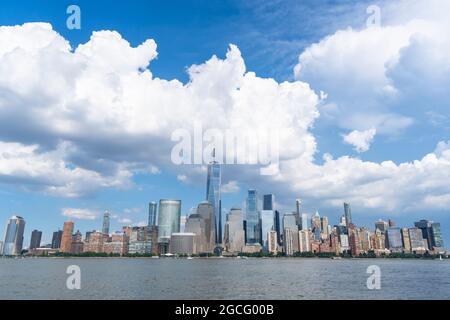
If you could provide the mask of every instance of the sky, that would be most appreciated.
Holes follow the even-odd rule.
[[[450,242],[450,126],[449,91],[450,77],[448,1],[333,1],[329,0],[307,1],[48,1],[4,1],[0,16],[0,231],[11,215],[18,214],[26,219],[25,245],[33,229],[43,230],[44,243],[69,217],[82,232],[101,228],[101,216],[105,209],[112,213],[112,230],[120,230],[122,225],[146,223],[148,202],[166,198],[181,199],[183,216],[206,197],[206,173],[204,165],[176,165],[171,161],[172,135],[178,129],[192,130],[194,121],[223,133],[230,128],[277,132],[280,160],[278,174],[261,176],[260,165],[224,164],[223,169],[223,208],[243,207],[248,188],[256,188],[259,194],[275,193],[277,208],[283,213],[294,211],[296,198],[302,199],[302,212],[312,213],[317,210],[335,224],[343,213],[342,202],[351,202],[354,223],[373,227],[374,220],[392,218],[401,226],[412,226],[413,222],[423,218],[441,222],[445,243]],[[73,3],[81,9],[81,29],[68,29],[66,10]],[[259,143],[268,145],[270,135],[259,139]],[[373,8],[379,8],[379,17],[374,15]]]

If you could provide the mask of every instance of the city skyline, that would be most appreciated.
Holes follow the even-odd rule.
[[[152,4],[135,1],[126,6],[114,2],[106,6],[88,1],[79,1],[83,23],[78,31],[67,28],[67,4],[44,0],[45,5],[30,1],[5,3],[0,18],[1,65],[4,69],[0,81],[2,92],[0,141],[2,152],[0,156],[0,231],[4,232],[5,222],[14,214],[26,217],[27,225],[42,232],[42,241],[50,242],[54,231],[71,217],[83,231],[100,227],[105,209],[110,212],[110,229],[117,230],[124,224],[148,224],[148,202],[171,198],[182,200],[182,218],[205,199],[204,177],[209,165],[176,165],[170,161],[173,132],[179,129],[191,130],[197,120],[205,129],[216,129],[223,133],[230,128],[252,128],[267,132],[280,129],[280,175],[261,176],[260,165],[227,165],[222,167],[221,219],[215,219],[224,232],[224,215],[234,207],[243,208],[248,189],[256,189],[259,195],[276,194],[276,207],[282,214],[292,211],[293,199],[301,198],[303,211],[313,214],[317,209],[333,222],[341,217],[342,202],[350,203],[354,222],[358,225],[372,225],[377,218],[396,220],[400,226],[425,218],[441,223],[445,243],[449,243],[450,217],[450,190],[447,182],[450,178],[447,73],[445,55],[430,56],[430,52],[445,52],[448,42],[441,34],[449,28],[444,14],[450,5],[441,1],[419,1],[408,7],[401,1],[378,1],[381,21],[374,20],[372,1],[350,1],[337,5],[312,1],[269,2],[262,7],[254,2],[227,1],[208,6],[180,2],[177,9],[185,14],[182,19],[166,4]],[[29,244],[31,235],[27,232],[23,241]]]

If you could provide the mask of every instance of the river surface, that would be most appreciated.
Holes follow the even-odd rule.
[[[450,299],[450,260],[348,259],[337,260],[313,258],[241,259],[183,259],[163,258],[159,259],[143,258],[43,258],[8,259],[2,258],[0,262],[0,299],[195,299]],[[368,290],[367,285],[368,274],[366,269],[372,265],[377,265],[381,273],[379,290]],[[68,278],[67,268],[72,265],[79,266],[81,289],[69,290],[66,283]]]

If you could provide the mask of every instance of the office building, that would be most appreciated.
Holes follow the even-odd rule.
[[[274,208],[275,198],[273,194],[265,194],[267,195],[263,195],[263,210],[274,210]]]
[[[321,228],[322,234],[326,237],[324,238],[328,237],[329,233],[329,226],[328,217],[324,216],[322,217],[321,218]]]
[[[440,223],[434,222],[432,224],[431,222],[431,226],[430,230],[432,243],[432,248],[437,250],[440,251],[444,251],[444,244],[441,231]]]
[[[161,199],[159,203],[158,222],[158,243],[159,243],[166,247],[164,251],[169,248],[167,246],[170,241],[171,233],[180,233],[181,204],[181,200]]]
[[[102,232],[109,235],[110,225],[110,215],[108,211],[105,211],[103,217],[103,223]]]
[[[25,226],[25,221],[21,216],[14,215],[8,220],[7,224],[6,231],[3,243],[3,255],[10,256],[16,256],[21,254],[23,245],[23,238]]]
[[[201,253],[212,253],[216,245],[215,228],[215,222],[214,209],[211,203],[207,201],[202,201],[198,206],[194,212],[188,218],[185,225],[185,233],[195,233],[196,252]]]
[[[311,251],[310,242],[311,235],[309,230],[300,230],[299,233],[299,252],[309,252]]]
[[[407,228],[402,228],[401,230],[403,246],[405,252],[411,252],[411,245],[409,233],[409,229]]]
[[[403,250],[403,244],[402,240],[401,229],[398,227],[389,227],[386,232],[386,241],[388,249],[392,252],[402,252]]]
[[[314,233],[317,229],[320,235],[321,227],[321,219],[319,214],[317,210],[316,210],[315,214],[311,217],[311,229]]]
[[[261,213],[261,223],[262,235],[263,237],[262,242],[263,250],[266,251],[268,250],[268,238],[269,232],[273,229],[274,215],[274,211],[272,210],[262,210]]]
[[[427,247],[428,249],[432,249],[433,242],[432,239],[431,230],[431,226],[432,222],[427,220],[421,220],[419,221],[414,223],[414,226],[420,229],[422,233],[422,237],[427,241]]]
[[[30,250],[35,249],[40,247],[42,235],[42,231],[34,230],[33,230],[31,234],[30,246],[29,247]]]
[[[225,225],[225,234],[224,239],[225,247],[226,251],[234,253],[241,252],[245,244],[245,232],[243,226],[243,219],[242,210],[238,208],[232,208],[229,213],[227,217],[227,221]]]
[[[301,212],[300,214],[301,206],[301,201],[300,199],[296,199],[296,210],[294,214],[295,214],[296,222],[300,229],[302,228],[301,225],[302,224],[301,217]]]
[[[299,235],[298,230],[296,230],[292,228],[285,228],[284,231],[284,239],[283,243],[284,247],[284,251],[287,256],[293,255],[294,252],[298,252],[299,250]],[[293,215],[293,216],[295,220],[295,215]]]
[[[417,253],[422,253],[426,251],[427,247],[424,241],[423,236],[422,230],[416,227],[414,228],[410,228],[408,229],[409,237],[410,241],[411,251]]]
[[[60,251],[64,253],[71,253],[72,241],[72,236],[74,228],[74,223],[71,221],[66,221],[65,223],[64,221],[63,232],[61,242],[61,244]]]
[[[170,243],[170,247],[169,252],[173,254],[187,254],[189,255],[197,253],[195,243],[195,234],[193,233],[172,233]]]
[[[388,228],[389,227],[388,222],[384,221],[380,219],[379,220],[375,222],[375,229],[382,231],[380,232],[384,234]]]
[[[248,190],[248,195],[246,203],[246,244],[249,245],[259,244],[262,245],[262,241],[261,232],[262,234],[261,226],[261,222],[260,213],[258,209],[257,193],[255,189]]]
[[[308,222],[307,224],[308,219],[308,215],[306,213],[302,213],[301,216],[301,230],[308,230]]]
[[[157,203],[153,201],[149,203],[148,223],[149,226],[155,226],[157,223]]]
[[[268,233],[267,237],[268,241],[267,250],[268,252],[273,254],[277,254],[278,250],[278,243],[277,232],[274,230],[270,230]]]
[[[213,210],[215,218],[215,234],[216,238],[215,241],[217,246],[220,247],[222,246],[223,232],[222,226],[223,220],[222,222],[221,193],[221,164],[214,160],[208,164],[207,173],[207,181],[206,200],[213,206]],[[213,150],[213,158],[215,158],[215,150]]]
[[[104,243],[106,242],[108,238],[105,233],[97,231],[90,233],[89,239],[85,240],[83,250],[83,252],[99,253],[103,253],[104,252],[103,247]]]
[[[110,241],[104,242],[103,245],[103,252],[109,254],[119,255],[122,256],[128,254],[129,239],[127,235],[123,232],[117,232],[113,234],[112,233]]]
[[[275,210],[274,213],[274,223],[273,221],[274,230],[277,234],[277,241],[278,245],[280,245],[282,244],[281,237],[282,237],[281,232],[281,225],[280,214],[278,210]]]
[[[346,225],[348,227],[352,222],[352,218],[351,207],[349,203],[345,203],[344,201],[344,213]]]
[[[54,249],[59,249],[61,246],[62,237],[63,231],[61,230],[57,230],[59,231],[53,232],[52,239],[51,248]]]

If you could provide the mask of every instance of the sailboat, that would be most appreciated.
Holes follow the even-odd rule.
[[[441,261],[443,261],[442,256],[441,254],[439,257],[440,262]]]

